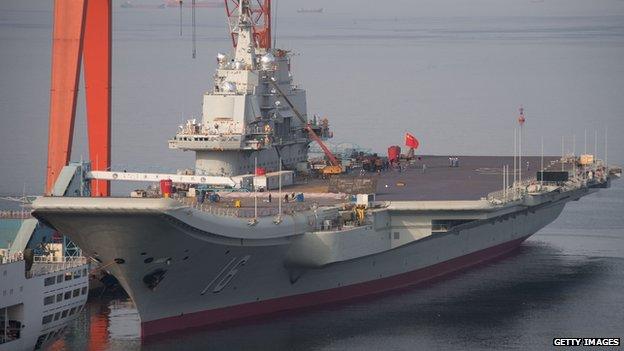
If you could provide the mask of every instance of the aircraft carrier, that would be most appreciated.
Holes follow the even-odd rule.
[[[415,285],[505,254],[558,217],[567,203],[608,186],[611,178],[606,163],[596,159],[569,157],[524,158],[512,172],[505,166],[514,163],[515,157],[461,157],[456,161],[440,156],[407,157],[394,166],[369,172],[359,171],[345,177],[371,180],[371,191],[351,195],[332,190],[331,180],[321,179],[302,181],[284,176],[305,172],[309,143],[331,136],[326,124],[307,119],[305,91],[293,85],[289,52],[259,45],[254,34],[248,1],[241,0],[235,26],[237,41],[232,55],[218,54],[218,66],[211,91],[203,96],[203,120],[189,120],[168,143],[171,148],[196,152],[195,170],[187,174],[170,175],[90,170],[86,164],[71,164],[62,170],[51,195],[35,200],[33,215],[71,238],[89,256],[101,262],[116,277],[139,309],[143,337],[182,329],[212,325],[357,298]],[[90,193],[88,179],[160,181],[164,184],[156,195],[136,192],[133,197],[80,197]],[[267,186],[274,198],[268,201],[268,192],[242,192],[250,175],[254,184],[260,176],[258,168],[276,174],[284,190]],[[201,186],[224,189],[213,202],[204,201]],[[174,195],[170,188],[171,181],[183,188]],[[282,195],[301,192],[301,196]]]

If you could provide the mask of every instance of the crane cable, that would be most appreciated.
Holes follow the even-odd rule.
[[[192,0],[192,51],[192,58],[195,59],[196,57],[196,0]]]
[[[277,0],[274,0],[274,17],[273,15],[271,19],[273,22],[272,24],[273,28],[271,29],[273,32],[273,40],[272,47],[275,48],[276,48],[277,42],[277,7],[278,3]]]

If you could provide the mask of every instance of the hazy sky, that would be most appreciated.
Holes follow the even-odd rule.
[[[400,143],[404,132],[409,130],[420,138],[422,154],[512,154],[513,129],[519,104],[527,108],[526,152],[539,154],[539,140],[544,135],[547,153],[560,154],[562,134],[568,151],[572,151],[572,136],[576,134],[576,152],[582,150],[584,129],[589,133],[588,149],[592,150],[594,129],[599,132],[599,155],[604,153],[604,129],[609,129],[609,160],[623,163],[624,147],[618,141],[624,133],[624,0],[521,0],[337,1],[278,1],[273,3],[277,10],[278,46],[294,50],[293,71],[295,82],[308,90],[308,114],[328,115],[336,136],[333,143],[350,142],[382,153],[390,145]],[[200,113],[202,93],[210,87],[215,65],[214,54],[230,50],[223,9],[198,9],[198,58],[190,59],[190,9],[184,9],[183,37],[179,37],[178,9],[149,10],[120,8],[121,1],[114,1],[113,122],[113,164],[115,168],[168,171],[193,166],[192,153],[168,150],[167,143],[179,123]],[[0,194],[20,192],[24,184],[34,192],[42,191],[46,154],[50,72],[51,14],[52,1],[0,1],[0,126]],[[74,158],[86,157],[84,104],[81,87],[76,124]],[[297,14],[296,8],[324,8],[324,14]],[[161,1],[135,0],[135,4],[157,4]]]

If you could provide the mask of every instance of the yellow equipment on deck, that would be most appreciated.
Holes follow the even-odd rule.
[[[333,175],[341,174],[343,171],[341,166],[329,165],[327,166],[325,166],[321,171],[322,175],[326,176]]]

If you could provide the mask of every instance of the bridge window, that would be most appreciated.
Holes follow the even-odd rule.
[[[47,277],[49,278],[45,278],[44,282],[44,286],[49,286],[55,284],[55,277]]]
[[[50,323],[53,319],[53,315],[51,314],[47,315],[42,318],[42,324],[46,324]]]
[[[51,295],[44,298],[44,305],[49,305],[55,302],[55,296],[53,295]]]

